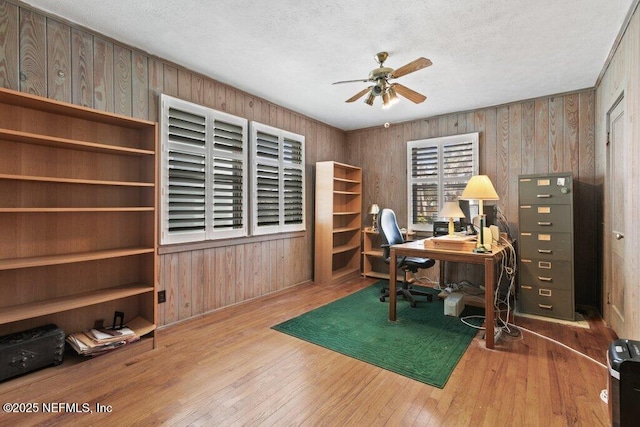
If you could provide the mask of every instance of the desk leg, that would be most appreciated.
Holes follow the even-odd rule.
[[[440,289],[444,289],[446,286],[445,279],[446,261],[442,260],[439,260],[439,283]]]
[[[493,349],[494,347],[494,336],[495,314],[494,302],[495,274],[495,261],[491,258],[487,258],[484,263],[485,277],[484,283],[485,289],[485,340],[486,348]]]
[[[390,251],[390,261],[389,294],[389,321],[396,321],[396,300],[397,264],[396,251],[391,246]]]

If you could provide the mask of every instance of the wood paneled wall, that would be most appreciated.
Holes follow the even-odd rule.
[[[159,288],[166,290],[167,302],[159,306],[160,326],[194,316],[219,307],[235,303],[313,279],[314,164],[318,161],[328,160],[345,161],[345,135],[342,131],[168,62],[17,3],[0,0],[0,86],[50,98],[144,119],[158,120],[158,94],[164,93],[252,120],[304,135],[306,139],[306,232],[263,239],[237,239],[222,246],[207,248],[161,248]]]
[[[624,288],[624,324],[618,326],[615,331],[619,337],[636,340],[640,340],[640,284],[638,280],[640,273],[640,229],[635,221],[640,207],[640,199],[638,192],[640,165],[640,81],[640,10],[636,9],[631,18],[618,47],[598,85],[596,93],[596,184],[602,201],[599,206],[603,220],[601,245],[598,249],[603,251],[603,265],[605,265],[603,303],[605,321],[611,322],[613,314],[606,295],[611,289],[611,268],[619,269],[618,276],[625,282],[617,284]],[[608,150],[607,146],[608,114],[621,97],[625,109],[624,132],[630,150],[624,153],[627,175],[625,180],[624,193],[625,206],[623,216],[625,220],[625,230],[615,230],[624,232],[624,265],[611,265],[611,241],[613,237],[613,230],[608,226],[612,213],[609,209],[607,172]]]
[[[541,98],[467,112],[457,113],[392,125],[388,128],[371,128],[348,132],[347,137],[348,162],[363,167],[364,199],[365,210],[374,203],[395,209],[402,227],[407,223],[406,141],[473,132],[480,132],[480,173],[490,177],[500,197],[497,205],[507,219],[513,237],[518,234],[518,175],[524,174],[571,171],[574,176],[575,186],[576,238],[575,246],[576,272],[576,302],[580,304],[598,307],[600,299],[600,283],[598,279],[598,256],[594,243],[598,221],[596,208],[594,127],[595,93],[593,89],[579,92]],[[446,273],[451,280],[469,279],[476,283],[482,283],[482,269],[464,266],[461,272],[454,268]],[[425,273],[436,281],[437,275],[433,268]],[[371,216],[363,214],[363,222],[368,225]]]

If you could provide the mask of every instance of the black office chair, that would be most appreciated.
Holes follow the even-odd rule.
[[[396,288],[396,295],[402,295],[404,299],[410,301],[411,307],[416,307],[416,301],[414,296],[425,296],[430,303],[433,299],[433,294],[427,291],[424,291],[411,287],[407,279],[407,272],[416,273],[418,269],[424,269],[432,267],[435,263],[433,259],[426,258],[410,257],[405,256],[401,257],[397,257],[397,267],[404,272],[404,279],[401,286]],[[378,213],[377,224],[382,240],[383,258],[386,263],[390,264],[390,246],[397,244],[404,243],[405,241],[397,223],[396,216],[393,210],[385,208]],[[389,295],[389,289],[382,287],[383,295],[379,298],[383,303]]]

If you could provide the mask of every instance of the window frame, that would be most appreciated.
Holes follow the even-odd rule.
[[[181,243],[200,242],[204,241],[247,236],[248,232],[248,158],[248,120],[161,93],[160,100],[160,177],[161,181],[160,208],[160,245]],[[170,205],[169,188],[170,154],[171,150],[196,155],[204,155],[204,162],[203,167],[205,176],[204,199],[204,229],[188,231],[170,231]],[[233,160],[237,164],[241,165],[242,198],[241,207],[241,226],[236,228],[220,227],[214,215],[216,211],[214,190],[216,189],[215,184],[214,169],[222,164],[214,160],[223,156]],[[170,133],[169,128],[170,121],[169,114],[171,108],[204,118],[204,147],[200,148],[169,140]],[[218,127],[218,123],[227,124],[241,129],[240,139],[242,148],[240,153],[230,153],[215,148],[216,131],[222,130],[222,126]]]
[[[414,213],[413,184],[431,184],[435,183],[437,186],[437,213],[445,203],[445,192],[446,184],[455,182],[459,183],[462,177],[465,183],[474,175],[479,175],[479,132],[416,140],[407,141],[407,201],[408,225],[412,230],[421,231],[433,231],[433,221],[437,219],[436,216],[424,222],[417,223],[413,217]],[[443,165],[445,147],[453,145],[457,145],[462,143],[471,143],[472,160],[472,173],[468,175],[462,175],[451,177],[445,177]],[[430,147],[437,147],[437,173],[436,177],[423,178],[413,178],[413,167],[412,150],[415,148],[427,148]]]

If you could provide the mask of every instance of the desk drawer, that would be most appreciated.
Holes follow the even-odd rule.
[[[545,261],[537,259],[521,259],[520,266],[520,284],[524,286],[536,286],[561,290],[571,290],[573,282],[572,277],[572,263],[568,261]]]
[[[518,301],[518,305],[520,312],[525,313],[532,314],[568,320],[575,320],[573,293],[569,290],[558,290],[534,286],[521,286]]]
[[[556,232],[572,232],[572,214],[570,205],[525,205],[521,204],[519,209],[520,217],[520,227],[521,231]]]
[[[529,177],[521,177],[519,180],[519,204],[567,204],[571,203],[572,197],[572,180],[570,175],[565,176]]]
[[[519,245],[521,253],[521,259],[563,260],[569,261],[573,260],[572,233],[549,233],[521,232]]]

